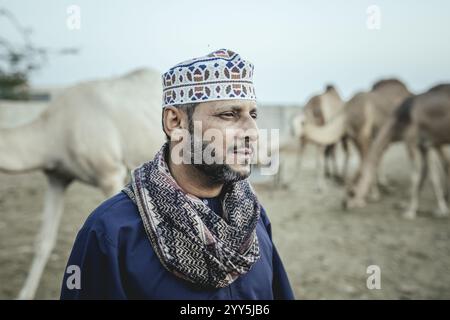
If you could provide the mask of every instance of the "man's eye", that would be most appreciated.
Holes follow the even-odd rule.
[[[232,112],[225,112],[227,113],[222,113],[221,116],[228,117],[234,117],[234,113]]]

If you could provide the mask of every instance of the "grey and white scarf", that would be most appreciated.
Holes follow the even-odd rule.
[[[194,283],[209,287],[220,288],[228,285],[241,275],[247,273],[259,258],[259,246],[256,234],[256,227],[260,214],[261,206],[250,184],[247,179],[224,185],[222,206],[223,210],[223,217],[219,216],[198,198],[183,191],[172,177],[165,158],[170,145],[166,143],[156,155],[154,159],[133,170],[131,182],[123,189],[127,194],[137,205],[145,229],[152,246],[164,267],[177,276]]]

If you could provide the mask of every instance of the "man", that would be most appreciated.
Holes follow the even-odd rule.
[[[254,66],[230,50],[222,49],[205,56],[178,64],[163,75],[163,108],[162,125],[168,140],[152,160],[133,170],[131,182],[123,191],[103,203],[90,215],[77,237],[68,263],[61,294],[61,299],[294,299],[293,294],[283,265],[272,241],[270,222],[247,179],[251,171],[251,160],[258,138],[256,122],[257,112],[256,101],[252,79]],[[79,270],[79,284],[70,270]]]

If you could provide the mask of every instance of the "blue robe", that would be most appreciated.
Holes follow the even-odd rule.
[[[272,241],[271,226],[268,218],[263,208],[256,229],[260,247],[260,258],[247,273],[239,277],[230,285],[224,288],[214,289],[205,288],[182,279],[174,275],[162,266],[148,239],[136,205],[123,191],[99,205],[89,217],[77,236],[67,266],[75,265],[79,267],[81,289],[67,287],[67,280],[73,273],[71,268],[64,276],[61,292],[61,299],[181,299],[185,300],[230,299],[295,299],[281,260]],[[211,209],[220,215],[222,210],[218,198],[201,198]]]

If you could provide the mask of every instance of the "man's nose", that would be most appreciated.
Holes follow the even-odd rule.
[[[259,134],[258,133],[258,127],[256,122],[254,118],[250,116],[245,119],[243,127],[244,133],[244,138],[251,141],[257,141],[258,139]]]

